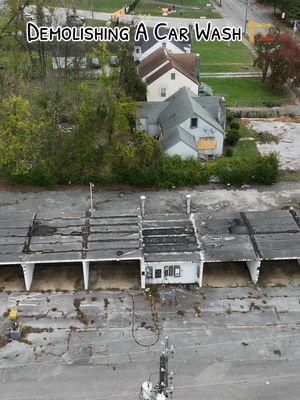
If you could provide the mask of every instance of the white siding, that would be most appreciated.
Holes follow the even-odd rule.
[[[187,120],[180,124],[180,127],[192,134],[195,138],[196,142],[202,137],[214,137],[217,141],[217,146],[215,150],[201,150],[201,154],[208,155],[221,156],[223,152],[223,145],[224,137],[223,133],[202,119],[198,117],[198,127],[191,129],[190,126],[191,120],[189,117]]]
[[[186,87],[190,89],[194,93],[198,96],[198,84],[191,80],[180,72],[175,69],[172,69],[166,73],[156,80],[147,86],[147,102],[156,101],[163,101],[177,92],[180,88]],[[166,97],[161,97],[161,89],[166,87]],[[171,80],[171,76],[172,72],[176,74],[175,80]]]
[[[169,284],[176,284],[200,283],[201,286],[202,280],[203,269],[203,265],[199,260],[199,263],[193,262],[176,262],[172,261],[174,262],[169,262],[145,263],[146,271],[146,284],[163,284],[161,283]],[[164,277],[164,267],[169,265],[173,265],[180,266],[180,277]],[[147,275],[147,268],[153,268],[153,277],[151,280]],[[161,269],[161,278],[155,278],[155,269]]]
[[[171,156],[175,155],[179,155],[180,157],[184,159],[194,157],[192,158],[197,158],[198,155],[196,150],[193,149],[189,146],[183,142],[180,142],[175,145],[167,150],[166,153]]]

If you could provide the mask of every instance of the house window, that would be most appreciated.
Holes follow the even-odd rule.
[[[176,74],[175,73],[171,73],[171,80],[175,80],[176,76]]]
[[[191,122],[190,127],[193,128],[197,128],[198,126],[198,118],[191,118]]]
[[[156,279],[160,279],[162,274],[162,273],[161,269],[155,269],[155,277]]]
[[[166,88],[161,88],[161,97],[166,97]]]
[[[138,48],[136,48],[136,53],[139,54],[140,53],[140,49]]]

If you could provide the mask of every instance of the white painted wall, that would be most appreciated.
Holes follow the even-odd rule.
[[[181,158],[185,159],[193,157],[193,158],[197,158],[198,156],[198,154],[196,150],[194,150],[189,146],[183,142],[180,142],[175,145],[167,150],[166,153],[171,156],[175,155],[179,155]]]
[[[135,61],[141,61],[151,54],[156,50],[162,47],[163,47],[163,43],[166,43],[165,48],[166,48],[172,52],[172,53],[177,54],[191,53],[191,47],[187,46],[189,45],[187,44],[184,50],[186,51],[183,51],[173,43],[169,41],[164,42],[162,41],[158,41],[160,42],[156,42],[153,46],[143,53],[140,46],[134,46],[134,52],[133,56]]]
[[[146,263],[146,272],[148,267],[153,267],[153,278],[149,279],[146,274],[146,284],[163,284],[161,283],[170,284],[178,284],[199,283],[199,276],[201,280],[203,265],[199,262],[200,263],[190,262],[171,262],[166,262]],[[168,265],[180,265],[180,277],[164,277],[164,267]],[[155,269],[162,269],[162,278],[160,279],[155,278]]]
[[[155,81],[151,83],[151,84],[147,86],[147,102],[154,101],[163,101],[174,94],[180,89],[184,87],[188,87],[192,92],[198,95],[198,84],[194,82],[180,72],[173,68],[167,72]],[[161,97],[161,88],[166,88],[166,97]],[[176,73],[175,80],[171,80],[171,74]]]
[[[180,127],[192,134],[195,138],[196,142],[202,137],[214,137],[217,141],[217,146],[215,150],[202,150],[200,154],[219,156],[223,155],[223,147],[224,137],[223,133],[208,123],[204,120],[195,115],[194,117],[198,117],[198,128],[190,128],[191,118],[189,118],[179,125]]]

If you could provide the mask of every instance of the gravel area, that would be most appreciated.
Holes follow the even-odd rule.
[[[284,170],[296,171],[300,170],[300,122],[286,122],[275,119],[249,119],[249,127],[261,134],[267,133],[276,136],[277,140],[270,143],[261,143],[257,142],[257,148],[262,155],[265,155],[272,151],[279,152],[280,168]]]

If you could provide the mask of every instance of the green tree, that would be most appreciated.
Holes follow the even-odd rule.
[[[137,72],[137,69],[133,59],[133,45],[131,41],[127,43],[122,43],[119,45],[120,49],[119,51],[120,57],[120,63],[121,67],[120,71],[119,86],[125,93],[129,97],[138,101],[145,101],[146,99],[147,91],[145,83],[142,81]]]
[[[47,123],[43,116],[38,111],[31,108],[29,101],[21,97],[13,96],[13,97],[3,99],[0,106],[0,171],[1,175],[10,181],[14,182],[22,179],[26,180],[32,171],[38,168],[42,163],[41,155],[44,141],[45,140],[44,133],[47,129]]]

